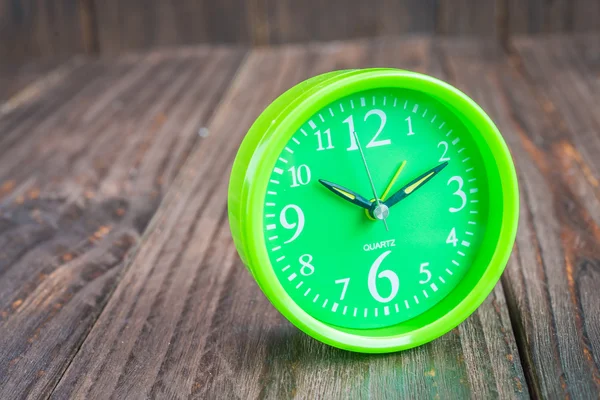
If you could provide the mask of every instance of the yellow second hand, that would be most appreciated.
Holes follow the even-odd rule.
[[[386,198],[396,181],[404,167],[407,161],[403,161],[396,173],[382,195],[381,199],[382,201]]]

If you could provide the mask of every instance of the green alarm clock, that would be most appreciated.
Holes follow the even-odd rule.
[[[483,302],[498,281],[510,255],[516,234],[519,202],[516,173],[508,148],[494,123],[476,103],[453,86],[428,76],[396,69],[363,69],[331,72],[311,78],[288,90],[265,109],[245,136],[233,165],[228,196],[229,218],[234,243],[241,258],[268,299],[292,323],[311,336],[327,344],[352,351],[375,353],[397,351],[421,345],[442,335],[460,324]]]

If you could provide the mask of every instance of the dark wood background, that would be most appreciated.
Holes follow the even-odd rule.
[[[249,48],[245,46],[201,46],[138,52],[117,57],[75,57],[43,73],[5,102],[0,98],[0,400],[28,398],[73,399],[185,398],[264,399],[599,399],[600,388],[600,100],[600,33],[513,38],[507,51],[491,40],[475,38],[393,37],[314,44]],[[512,152],[518,172],[521,204],[516,242],[504,275],[486,301],[460,326],[431,343],[401,353],[366,355],[342,351],[322,344],[297,330],[269,303],[237,256],[229,231],[226,208],[228,178],[235,153],[249,126],[272,99],[301,80],[334,69],[365,68],[382,65],[408,69],[438,77],[464,91],[486,110],[498,126]],[[31,68],[23,81],[37,72]]]
[[[63,59],[79,53],[89,53],[114,55],[130,49],[143,49],[158,46],[180,45],[200,43],[233,43],[259,45],[320,40],[330,40],[410,33],[426,33],[442,35],[459,35],[492,36],[505,44],[510,35],[526,33],[579,32],[600,29],[600,0],[307,0],[43,0],[0,0],[0,66],[6,67],[40,59]]]

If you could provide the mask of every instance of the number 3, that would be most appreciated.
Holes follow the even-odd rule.
[[[461,203],[460,207],[456,208],[450,207],[449,210],[452,214],[453,213],[457,212],[463,209],[466,204],[467,199],[464,191],[462,191],[463,183],[464,185],[463,179],[459,176],[455,176],[450,178],[447,184],[449,186],[451,182],[456,181],[458,184],[458,189],[452,194],[458,196],[461,198]]]

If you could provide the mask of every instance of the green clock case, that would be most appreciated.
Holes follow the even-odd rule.
[[[348,350],[373,353],[396,351],[417,346],[439,337],[466,319],[485,299],[499,279],[511,252],[517,228],[519,199],[516,174],[508,148],[494,123],[478,105],[457,89],[434,78],[413,72],[391,69],[368,69],[331,72],[309,79],[288,90],[267,107],[254,123],[241,145],[232,168],[228,199],[230,227],[238,254],[268,299],[294,325],[322,342]],[[373,213],[376,204],[389,204],[389,216],[379,221]],[[360,210],[362,197],[373,205]],[[363,165],[370,164],[372,170],[367,174]]]

